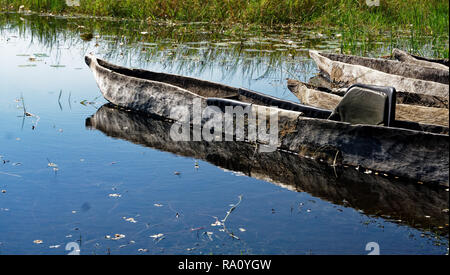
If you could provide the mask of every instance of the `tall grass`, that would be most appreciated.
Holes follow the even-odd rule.
[[[91,15],[136,18],[137,19],[158,18],[189,21],[230,21],[256,23],[306,23],[321,22],[336,25],[353,23],[362,24],[378,25],[397,24],[405,25],[410,24],[428,26],[432,29],[443,31],[448,30],[448,1],[442,0],[381,0],[378,7],[368,7],[365,0],[215,0],[80,0],[81,5],[77,7],[67,7],[64,0],[0,0],[2,9],[17,9],[21,4],[27,9],[35,11],[62,12],[77,12]]]
[[[445,0],[380,0],[380,5],[376,7],[369,7],[364,0],[80,0],[80,7],[68,7],[64,0],[0,0],[0,9],[18,11],[20,5],[24,5],[25,9],[40,12],[79,14],[99,16],[109,16],[119,18],[128,18],[151,21],[159,20],[223,22],[229,23],[254,23],[264,25],[284,24],[319,25],[325,28],[333,27],[342,33],[343,38],[342,49],[349,51],[356,47],[360,47],[359,42],[370,41],[385,35],[387,43],[395,44],[394,39],[388,39],[404,35],[409,37],[411,42],[410,51],[417,53],[418,47],[413,46],[421,39],[429,40],[433,44],[446,45],[433,49],[436,56],[448,57],[448,45],[449,23],[449,2]]]

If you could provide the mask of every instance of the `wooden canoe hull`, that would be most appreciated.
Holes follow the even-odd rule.
[[[276,110],[278,114],[278,137],[277,148],[322,159],[326,162],[341,165],[359,166],[373,170],[382,171],[394,175],[426,182],[435,182],[448,184],[449,159],[448,154],[448,132],[444,134],[438,133],[442,130],[430,132],[433,127],[413,124],[419,130],[367,125],[352,125],[348,123],[326,120],[323,116],[330,113],[322,110],[276,99],[247,90],[237,89],[240,101],[252,104],[252,108],[265,103],[269,106],[277,106]],[[163,117],[171,117],[172,110],[183,104],[190,107],[194,98],[201,98],[202,105],[207,105],[208,98],[200,94],[205,94],[226,97],[234,90],[211,82],[195,82],[204,87],[193,87],[189,90],[165,83],[137,77],[142,71],[136,71],[109,64],[109,68],[100,65],[94,56],[86,56],[86,63],[90,66],[101,92],[107,100],[118,106],[140,112],[151,113]],[[288,110],[282,108],[299,108],[302,112]],[[213,88],[217,85],[221,86],[213,92]],[[192,82],[192,79],[186,78],[186,82]]]
[[[415,228],[436,228],[448,224],[449,216],[440,210],[448,207],[448,193],[442,188],[435,188],[425,185],[418,186],[416,182],[409,183],[391,176],[387,177],[381,174],[369,173],[362,169],[358,171],[352,167],[334,167],[306,158],[293,154],[281,151],[261,154],[255,154],[255,145],[244,142],[208,142],[204,141],[190,142],[175,142],[170,137],[170,130],[172,123],[156,118],[121,110],[112,106],[104,105],[90,117],[86,119],[86,128],[98,130],[110,137],[117,138],[158,150],[196,159],[206,161],[216,166],[269,182],[296,192],[305,192],[338,205],[348,206],[361,211],[368,215],[374,215],[384,217],[388,216],[394,220],[400,220]],[[431,218],[426,218],[424,212]],[[448,232],[448,227],[444,227]]]
[[[344,83],[348,86],[357,83],[385,86],[390,86],[395,87],[397,91],[440,97],[444,99],[448,102],[449,97],[448,72],[447,73],[447,84],[426,80],[414,78],[388,73],[361,65],[357,65],[333,60],[318,52],[312,50],[309,52],[311,57],[316,63],[321,71],[325,72],[329,76],[331,81],[340,83]],[[356,59],[353,63],[357,63]],[[371,62],[367,62],[366,66]]]
[[[435,60],[429,59],[422,57],[415,56],[399,49],[394,49],[392,53],[392,56],[396,59],[402,62],[408,63],[424,67],[430,67],[448,71],[449,69],[449,61],[448,59],[444,60]]]
[[[397,91],[396,95],[396,99],[397,104],[401,104],[416,105],[426,107],[446,108],[447,109],[449,108],[449,104],[447,100],[443,98],[439,97],[421,94],[416,94],[405,92]],[[348,88],[348,86],[336,84],[337,83],[330,82],[326,75],[320,73],[315,76],[309,79],[308,83],[320,89],[340,96],[344,96]]]
[[[403,104],[396,104],[396,113],[395,120],[401,120],[412,121],[425,124],[431,124],[444,126],[448,127],[449,123],[449,109],[443,108],[427,107],[415,105]],[[292,84],[288,87],[295,96],[304,104],[316,107],[332,110],[338,105],[342,98],[341,96],[334,94],[318,90],[312,87],[308,87],[308,85],[291,79],[291,83],[295,82],[296,85]]]

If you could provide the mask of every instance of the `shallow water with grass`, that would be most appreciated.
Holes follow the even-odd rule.
[[[137,21],[16,14],[0,14],[0,190],[0,254],[69,254],[67,243],[76,242],[82,254],[369,254],[366,244],[376,241],[382,254],[448,254],[448,189],[406,181],[370,171],[360,171],[350,167],[332,168],[320,162],[281,152],[256,155],[252,145],[236,143],[191,143],[180,146],[167,138],[168,122],[115,109],[105,104],[91,72],[84,62],[84,55],[91,52],[113,63],[132,67],[187,75],[254,90],[289,100],[298,101],[286,88],[286,77],[306,81],[317,73],[316,65],[308,58],[308,48],[338,52],[344,48],[341,32],[289,26],[275,29],[250,26],[224,27],[218,24],[154,22],[150,25]],[[387,55],[393,46],[381,38],[355,50],[371,56]],[[433,45],[424,43],[421,48],[431,56]],[[397,40],[396,45],[407,45],[408,40]]]

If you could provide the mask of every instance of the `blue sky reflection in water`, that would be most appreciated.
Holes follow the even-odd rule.
[[[133,143],[125,139],[111,137],[101,131],[86,128],[86,119],[94,115],[106,101],[102,98],[91,72],[84,63],[83,54],[93,52],[115,63],[136,67],[184,74],[268,93],[287,99],[294,100],[285,87],[285,79],[290,73],[274,68],[270,74],[264,75],[268,65],[265,57],[246,55],[231,71],[218,62],[202,69],[193,65],[199,63],[205,55],[188,56],[183,60],[164,61],[170,54],[165,50],[155,51],[155,59],[144,63],[141,55],[132,55],[133,49],[139,51],[143,44],[122,45],[118,42],[112,46],[107,37],[96,38],[89,42],[82,41],[78,35],[66,40],[62,34],[50,45],[26,28],[19,31],[8,24],[1,26],[0,46],[0,189],[5,191],[0,196],[0,254],[66,254],[65,246],[68,242],[81,240],[81,254],[135,254],[367,254],[365,247],[368,242],[379,242],[382,254],[443,254],[447,252],[448,239],[429,232],[426,224],[416,227],[365,214],[363,210],[345,203],[346,190],[330,198],[326,191],[300,192],[302,188],[287,183],[277,184],[264,175],[246,176],[240,168],[230,169],[231,164],[210,162]],[[237,203],[241,194],[243,200],[227,219],[227,229],[240,239],[233,238],[213,223],[224,218],[231,205]],[[298,73],[297,77],[306,79],[316,72],[312,63],[300,55],[309,71]],[[260,65],[249,74],[244,64],[247,59]],[[431,196],[448,197],[439,190],[426,190]],[[280,56],[277,64],[286,65],[291,55]],[[22,103],[32,116],[23,116]],[[229,59],[233,61],[241,59],[230,52]],[[316,183],[325,189],[327,181]],[[110,47],[116,48],[116,55],[111,55]],[[116,234],[124,234],[123,238],[113,239]],[[426,187],[408,187],[411,191]],[[330,175],[318,179],[332,179]],[[325,167],[323,173],[332,173]],[[284,178],[281,174],[273,178]],[[43,240],[39,245],[35,240]],[[362,198],[369,194],[361,193]],[[160,234],[158,238],[149,237]]]

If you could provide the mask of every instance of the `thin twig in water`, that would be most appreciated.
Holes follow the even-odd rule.
[[[21,94],[22,107],[23,109],[22,124],[21,128],[23,129],[25,120],[25,117],[35,117],[37,119],[35,123],[32,127],[32,129],[35,129],[37,126],[37,124],[40,119],[40,117],[31,113],[27,112],[26,109],[24,101],[23,94]]]
[[[240,195],[238,196],[239,200],[238,203],[232,206],[228,212],[227,210],[227,213],[224,219],[221,220],[223,227],[224,231],[233,238],[238,239],[239,241],[239,237],[235,236],[231,231],[230,233],[226,227],[225,223],[230,214],[234,211],[241,202],[242,200],[242,195]]]
[[[71,110],[71,92],[69,92],[68,103],[69,103],[69,107]]]
[[[22,177],[19,175],[10,173],[2,172],[0,170],[0,174],[11,176],[18,177]]]
[[[24,101],[23,94],[21,94],[21,98],[23,107],[23,113],[25,117],[26,115],[27,114],[25,105]]]
[[[62,107],[60,100],[61,99],[62,91],[61,89],[59,95],[58,99],[58,103],[61,111],[63,110]]]

